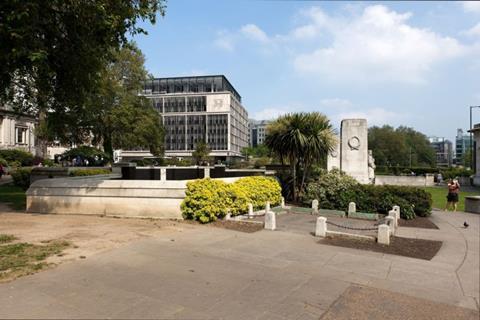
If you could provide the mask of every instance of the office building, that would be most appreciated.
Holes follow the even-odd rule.
[[[436,162],[437,166],[451,167],[453,160],[453,146],[452,142],[447,139],[443,137],[430,137],[429,139],[431,147],[435,150],[436,156]]]
[[[165,157],[189,157],[196,148],[197,142],[204,141],[208,144],[211,150],[211,156],[218,160],[229,160],[242,156],[241,152],[243,148],[248,146],[248,113],[241,103],[241,96],[223,75],[162,78],[147,80],[141,94],[151,100],[154,107],[161,116],[166,133],[165,142]]]
[[[465,165],[464,156],[465,154],[471,150],[472,139],[469,134],[465,134],[462,129],[457,129],[456,141],[455,146],[455,163],[458,165]]]
[[[264,143],[266,134],[266,128],[270,122],[271,121],[264,120],[258,121],[253,119],[249,119],[249,146],[254,147],[255,147]]]

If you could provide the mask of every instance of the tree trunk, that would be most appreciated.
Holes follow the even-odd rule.
[[[109,155],[110,158],[113,162],[113,151],[112,142],[110,134],[106,133],[108,134],[104,134],[103,139],[103,148],[105,153]]]
[[[296,183],[296,162],[294,158],[291,159],[292,171],[293,180],[292,183],[292,190],[293,200],[295,204],[297,201]]]

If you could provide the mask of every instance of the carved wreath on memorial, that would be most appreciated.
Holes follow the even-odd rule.
[[[348,146],[349,146],[351,150],[359,150],[360,146],[360,139],[356,136],[352,136],[348,141]]]

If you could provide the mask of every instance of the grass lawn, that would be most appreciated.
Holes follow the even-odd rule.
[[[71,245],[66,241],[47,241],[42,245],[19,242],[21,243],[13,243],[17,238],[12,235],[4,234],[0,234],[0,282],[10,280],[22,276],[34,273],[50,265],[45,261],[49,256],[61,254],[63,250],[69,247]]]
[[[0,185],[0,202],[9,204],[14,210],[25,210],[26,206],[26,197],[25,192],[22,188],[15,186],[11,184],[4,185]]]
[[[448,192],[446,187],[425,187],[424,189],[432,195],[433,204],[432,207],[444,210],[446,203],[446,197]],[[480,190],[479,192],[465,191],[461,191],[459,195],[459,201],[457,209],[459,211],[464,211],[465,200],[465,196],[480,195]]]

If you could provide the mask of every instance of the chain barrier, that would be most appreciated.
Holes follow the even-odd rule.
[[[378,230],[378,226],[369,228],[363,228],[351,227],[337,224],[327,220],[326,223],[337,227],[351,230],[364,231],[376,231]]]

